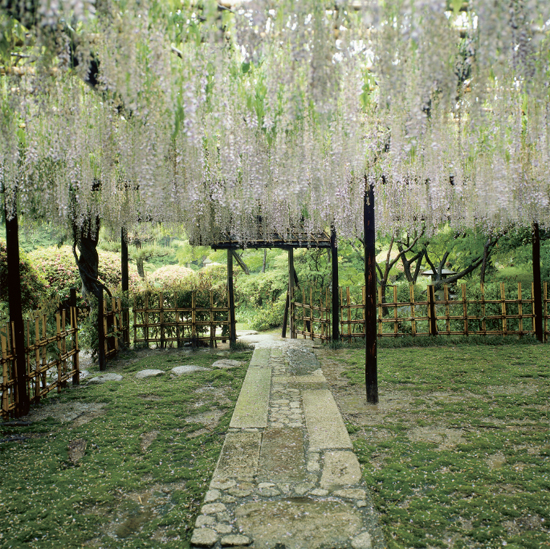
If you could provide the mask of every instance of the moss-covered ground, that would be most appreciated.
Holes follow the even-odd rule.
[[[123,374],[123,380],[99,385],[83,384],[42,400],[29,417],[29,425],[0,425],[0,548],[48,548],[99,547],[104,548],[187,547],[196,515],[215,466],[251,354],[247,352],[233,352],[226,357],[242,361],[242,366],[234,369],[210,369],[173,378],[169,375],[141,380],[135,379],[135,372],[148,368],[169,370],[175,366],[190,364],[207,367],[220,358],[215,351],[180,351],[145,350],[130,353],[108,365],[108,371]]]
[[[464,548],[489,548],[504,547],[517,549],[550,547],[550,365],[548,345],[454,346],[444,347],[379,349],[378,360],[380,402],[378,406],[366,406],[364,382],[365,352],[360,349],[323,350],[323,367],[345,418],[364,472],[364,478],[373,491],[389,548]]]

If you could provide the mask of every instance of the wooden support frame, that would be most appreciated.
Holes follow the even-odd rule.
[[[338,254],[336,232],[334,225],[331,229],[331,236],[330,240],[331,246],[331,253],[332,299],[332,341],[337,342],[340,338],[339,324],[338,320],[340,315],[339,284],[338,261]]]
[[[294,255],[292,248],[288,250],[288,286],[289,308],[289,319],[290,339],[296,339],[296,331],[294,315],[295,308],[293,303],[294,297],[295,278],[294,277]]]
[[[372,404],[377,404],[379,400],[377,377],[377,345],[376,322],[376,274],[375,241],[376,237],[375,220],[374,190],[372,185],[368,185],[364,197],[364,240],[365,262],[365,285],[366,289],[365,312],[365,331],[366,349],[365,374],[367,403]]]
[[[13,331],[12,347],[17,358],[14,364],[13,378],[15,382],[16,392],[16,406],[14,412],[15,416],[19,417],[27,414],[30,406],[29,396],[27,392],[25,346],[25,334],[22,310],[22,303],[19,266],[20,262],[18,228],[18,217],[16,211],[11,218],[6,210],[5,214],[8,279],[8,298],[10,319]]]
[[[543,342],[544,340],[543,313],[543,301],[542,288],[541,267],[540,244],[540,233],[538,223],[534,223],[532,230],[532,248],[533,270],[533,290],[535,322],[535,334],[538,341]]]
[[[234,292],[233,269],[233,256],[232,249],[228,249],[227,254],[227,278],[229,310],[229,319],[230,325],[229,330],[230,332],[229,336],[230,346],[236,345],[236,331],[235,308]]]
[[[128,298],[129,284],[129,258],[128,245],[127,230],[123,227],[121,230],[121,275],[122,279],[121,281],[122,291],[125,298],[125,303],[127,303],[126,299]],[[129,313],[128,308],[125,304],[122,314],[122,327],[123,333],[122,338],[123,342],[127,347],[130,343],[129,320]]]

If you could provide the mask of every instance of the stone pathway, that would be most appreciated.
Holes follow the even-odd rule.
[[[370,496],[361,481],[361,471],[345,426],[313,350],[311,340],[276,340],[265,337],[254,342],[256,346],[225,440],[223,448],[191,540],[192,547],[251,547],[257,549],[382,549],[385,545]]]

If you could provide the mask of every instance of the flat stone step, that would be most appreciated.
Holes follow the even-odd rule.
[[[267,421],[269,405],[269,400],[271,384],[271,368],[249,367],[236,404],[230,425],[231,428],[263,428],[267,427]]]
[[[257,473],[260,451],[261,433],[257,432],[248,432],[230,432],[226,436],[214,476],[217,479],[221,478],[226,479],[251,480]]]
[[[332,394],[328,389],[319,389],[313,390],[305,389],[302,393],[306,422],[309,438],[309,450],[320,450],[346,448],[352,449],[353,447],[348,433]]]

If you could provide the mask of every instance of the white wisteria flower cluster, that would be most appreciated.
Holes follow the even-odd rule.
[[[458,228],[479,227],[496,232],[511,226],[550,225],[550,3],[545,0],[512,0],[508,2],[422,0],[356,1],[293,0],[205,3],[113,1],[99,4],[93,18],[91,4],[73,1],[70,6],[79,19],[79,52],[88,47],[77,68],[61,61],[63,47],[48,59],[47,71],[4,71],[1,81],[0,175],[8,212],[17,204],[22,213],[82,226],[99,217],[109,224],[129,227],[146,222],[183,223],[191,239],[207,244],[228,235],[244,243],[256,237],[259,223],[266,233],[286,234],[299,226],[310,234],[333,225],[341,236],[362,236],[363,200],[367,185],[374,185],[378,232],[425,226],[431,231],[444,221]],[[84,84],[81,65],[92,58],[99,67],[97,85]],[[54,18],[64,11],[53,0],[43,3]],[[28,64],[47,65],[34,48]]]

